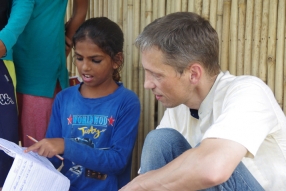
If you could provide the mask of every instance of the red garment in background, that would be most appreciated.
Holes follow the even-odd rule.
[[[57,85],[54,96],[53,98],[42,97],[38,96],[34,96],[25,94],[17,93],[18,104],[19,114],[19,130],[20,136],[21,146],[26,147],[28,147],[35,143],[29,139],[26,135],[32,136],[33,137],[37,140],[41,140],[41,139],[45,138],[46,131],[48,127],[49,122],[52,109],[52,105],[56,94],[60,91],[59,85]]]

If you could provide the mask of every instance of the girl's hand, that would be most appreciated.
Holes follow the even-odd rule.
[[[26,153],[31,151],[36,152],[40,155],[45,157],[49,157],[50,158],[58,154],[63,154],[64,150],[64,139],[62,138],[45,138],[29,147],[24,151]]]
[[[71,51],[73,44],[71,39],[69,39],[66,35],[65,40],[65,46],[66,44],[65,49],[66,53],[66,57],[68,57],[68,56]]]

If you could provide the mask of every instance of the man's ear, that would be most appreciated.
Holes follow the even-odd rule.
[[[201,65],[197,63],[194,63],[190,65],[188,71],[189,69],[189,79],[192,84],[198,84],[198,83],[200,80],[202,76],[203,69]]]

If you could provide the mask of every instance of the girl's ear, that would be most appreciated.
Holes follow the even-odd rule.
[[[116,54],[115,57],[115,62],[113,64],[113,69],[117,69],[120,68],[121,64],[122,66],[123,60],[123,54],[124,53],[120,52]]]

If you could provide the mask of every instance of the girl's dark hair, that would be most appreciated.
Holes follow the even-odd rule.
[[[109,55],[114,62],[118,63],[118,68],[114,70],[113,75],[113,79],[117,82],[121,80],[120,72],[123,66],[123,59],[119,61],[119,57],[115,55],[121,52],[123,53],[123,46],[124,40],[123,33],[121,29],[116,23],[105,17],[98,17],[96,18],[91,18],[85,21],[78,29],[73,37],[73,45],[75,46],[77,42],[82,41],[86,39],[89,39],[93,41],[98,47],[102,49],[102,51]]]

